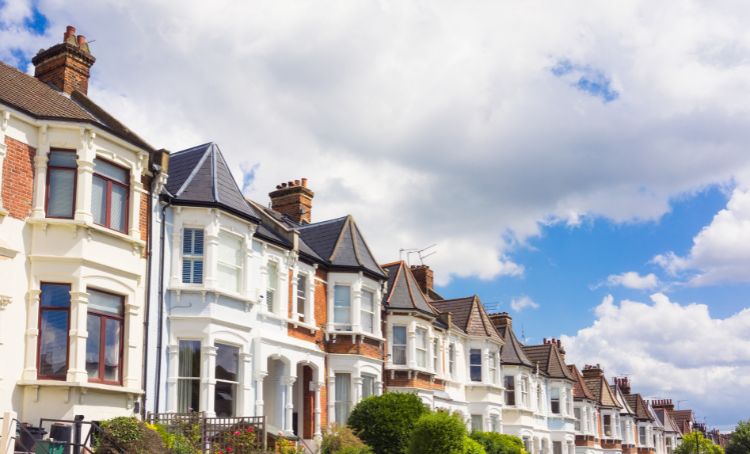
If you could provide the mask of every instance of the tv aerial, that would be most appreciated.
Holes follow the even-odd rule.
[[[412,255],[416,254],[418,258],[421,265],[424,265],[424,260],[429,257],[437,253],[437,250],[430,251],[430,249],[435,248],[438,244],[433,244],[423,248],[403,248],[399,249],[399,259],[403,261],[405,252],[406,256],[406,261],[410,266],[410,259]]]

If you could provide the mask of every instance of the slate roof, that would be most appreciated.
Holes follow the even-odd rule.
[[[367,272],[378,278],[386,278],[386,274],[376,261],[351,215],[339,218],[310,224],[298,225],[296,227],[300,233],[301,238],[309,248],[330,266],[351,269],[359,269]]]
[[[169,177],[167,181],[166,189],[172,197],[173,204],[219,207],[241,217],[260,224],[260,216],[256,209],[247,202],[233,177],[229,168],[218,146],[213,141],[171,154],[169,158]]]
[[[586,386],[594,397],[594,401],[601,407],[616,408],[623,408],[619,404],[606,379],[603,375],[594,377],[587,377],[584,375],[583,380]]]
[[[382,265],[388,277],[388,282],[387,291],[384,295],[383,300],[383,304],[386,309],[406,309],[417,310],[421,312],[435,317],[437,313],[429,303],[428,298],[422,291],[413,274],[409,266],[403,261]]]
[[[648,407],[640,394],[625,394],[624,396],[628,404],[633,411],[635,415],[636,419],[643,420],[652,420],[646,407]]]
[[[672,417],[669,411],[664,408],[654,408],[654,412],[662,424],[666,432],[671,432],[680,433],[680,430],[677,424]]]
[[[37,119],[88,123],[107,131],[147,151],[154,151],[153,147],[91,100],[85,95],[77,91],[73,92],[69,97],[47,84],[0,61],[0,102]]]
[[[494,327],[478,297],[475,295],[470,297],[455,299],[434,301],[430,303],[438,312],[445,313],[451,312],[454,325],[470,336],[488,337],[502,343],[502,339]]]
[[[574,382],[574,379],[564,362],[555,343],[549,343],[540,345],[528,346],[523,347],[524,352],[532,363],[539,366],[539,370],[552,378],[566,379]]]
[[[569,372],[573,376],[574,380],[573,393],[575,400],[581,400],[586,399],[591,401],[596,402],[596,398],[591,392],[588,387],[585,383],[582,375],[575,365],[568,365]]]
[[[691,431],[691,424],[694,420],[692,410],[672,410],[670,414],[675,422],[681,433],[685,434]]]
[[[623,394],[621,389],[615,384],[609,386],[615,396],[618,403],[621,408],[620,414],[624,413],[628,415],[635,415],[635,412],[628,404],[624,394]]]
[[[512,324],[507,324],[503,325],[495,325],[496,329],[505,343],[501,349],[501,364],[518,365],[526,366],[534,369],[535,364],[529,359],[523,349],[523,345],[516,336],[512,328]]]

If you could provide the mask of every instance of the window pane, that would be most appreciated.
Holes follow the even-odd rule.
[[[350,388],[351,384],[351,375],[347,373],[340,374],[335,374],[335,422],[341,425],[346,424],[349,414]]]
[[[219,249],[218,260],[231,265],[237,266],[241,266],[242,246],[242,242],[241,238],[230,234],[225,234],[223,233],[219,235]]]
[[[505,398],[505,405],[515,405],[515,381],[513,376],[504,376]]]
[[[47,310],[41,313],[40,347],[39,358],[39,375],[49,377],[65,378],[66,372],[68,337],[69,326],[68,325],[68,310]]]
[[[204,233],[202,229],[183,229],[183,255],[203,256]]]
[[[47,208],[47,215],[53,217],[73,217],[73,204],[75,188],[75,170],[50,169]]]
[[[219,263],[217,266],[218,280],[220,288],[230,291],[235,292],[239,292],[239,270]]]
[[[113,184],[112,189],[110,211],[110,223],[109,227],[115,230],[122,231],[126,231],[127,221],[127,189],[128,188]]]
[[[121,316],[123,312],[123,299],[121,296],[109,294],[91,289],[87,289],[89,296],[89,300],[88,309],[94,311],[101,312],[117,316]]]
[[[214,410],[217,417],[230,417],[234,416],[235,411],[234,409],[236,397],[236,384],[224,382],[216,382],[215,389],[215,399]]]
[[[41,307],[44,308],[54,307],[61,308],[70,308],[70,286],[66,284],[41,284]]]
[[[93,178],[92,197],[92,207],[93,221],[97,224],[104,225],[106,221],[106,203],[107,181],[95,175]]]
[[[88,334],[86,348],[86,368],[89,377],[98,378],[99,374],[100,357],[101,321],[100,316],[90,315],[87,316],[87,330]]]
[[[367,291],[362,291],[362,310],[369,312],[374,312],[374,296],[373,292]]]
[[[200,409],[199,401],[200,393],[200,381],[197,379],[178,379],[178,412],[185,413],[193,411],[199,411]]]
[[[477,432],[477,431],[481,431],[483,430],[482,423],[482,415],[471,415],[471,430]]]
[[[54,150],[50,152],[48,158],[48,166],[61,167],[76,168],[77,166],[76,160],[77,156],[75,152],[71,151],[58,151]]]
[[[104,380],[111,381],[119,381],[120,359],[120,344],[122,324],[121,320],[109,319],[105,319],[105,329],[106,327],[105,338],[106,346],[104,362]]]
[[[105,176],[111,179],[126,185],[128,184],[128,170],[121,168],[101,159],[94,159],[94,172]]]
[[[470,349],[470,373],[472,381],[482,381],[481,358],[481,350],[477,349]]]
[[[349,324],[351,319],[350,316],[350,288],[347,286],[342,286],[336,285],[334,288],[334,323]]]
[[[239,348],[217,343],[216,360],[215,378],[219,380],[238,381],[238,362]]]
[[[364,374],[362,376],[362,397],[365,398],[375,394],[375,376]]]
[[[402,326],[394,326],[393,329],[394,341],[394,345],[406,345],[406,327]]]
[[[185,377],[200,378],[200,351],[201,345],[200,341],[184,340],[179,341],[179,368],[178,373],[179,377]]]

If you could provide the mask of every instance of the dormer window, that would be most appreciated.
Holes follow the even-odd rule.
[[[341,285],[335,285],[334,290],[334,318],[335,330],[351,331],[351,290],[349,286]]]
[[[297,278],[297,285],[296,308],[297,316],[299,321],[304,322],[305,320],[305,315],[307,296],[307,276],[300,273]]]
[[[52,150],[49,154],[48,163],[46,213],[47,217],[72,219],[74,215],[75,196],[76,186],[76,155],[75,151],[69,150]]]
[[[406,326],[394,326],[393,329],[392,358],[393,365],[406,365],[406,353],[407,345]]]
[[[92,211],[94,222],[105,227],[122,232],[126,232],[128,225],[129,174],[127,169],[98,158],[94,160],[94,171],[92,193]]]
[[[204,231],[201,229],[183,228],[182,255],[182,283],[199,284],[203,283],[204,238]]]
[[[266,305],[268,312],[274,312],[275,302],[277,292],[278,278],[278,265],[276,262],[270,261],[267,266],[266,298]]]
[[[368,333],[373,333],[375,324],[375,312],[374,293],[367,290],[363,290],[361,296],[361,330]]]
[[[427,368],[427,350],[428,346],[427,339],[427,330],[423,328],[416,328],[416,349],[417,367],[423,368]]]

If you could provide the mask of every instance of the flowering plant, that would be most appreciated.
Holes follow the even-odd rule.
[[[253,426],[246,426],[242,427],[237,427],[227,432],[223,433],[220,441],[216,444],[220,446],[214,448],[213,454],[248,454],[253,452],[256,448],[256,434]]]

